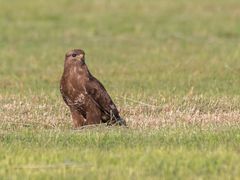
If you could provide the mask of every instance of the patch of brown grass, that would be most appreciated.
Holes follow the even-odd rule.
[[[240,113],[239,102],[237,98],[232,98],[232,99],[225,97],[215,99],[207,98],[200,96],[193,96],[195,97],[173,98],[168,100],[162,99],[158,101],[154,100],[149,100],[149,102],[144,102],[128,98],[116,98],[117,103],[121,108],[121,115],[126,119],[127,123],[130,128],[152,128],[156,129],[168,126],[182,126],[195,125],[201,127],[208,126],[212,126],[216,127],[224,125],[227,126],[240,126]],[[0,125],[2,129],[16,129],[30,127],[39,128],[71,129],[72,125],[70,114],[62,99],[57,97],[53,98],[43,95],[36,96],[32,95],[28,97],[24,96],[17,96],[9,95],[7,96],[0,96],[0,118],[1,116]]]

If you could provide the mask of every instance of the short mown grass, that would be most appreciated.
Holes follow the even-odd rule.
[[[0,151],[0,179],[239,179],[240,119],[240,63],[239,59],[240,21],[240,4],[238,0],[177,0],[173,1],[143,0],[93,0],[73,1],[66,0],[40,1],[16,0],[6,1],[0,0]],[[59,81],[62,73],[65,52],[73,48],[83,48],[86,53],[86,61],[91,72],[103,83],[120,110],[121,115],[126,119],[129,128],[108,127],[101,125],[73,130],[70,114],[59,93]]]
[[[13,133],[5,133],[1,134],[1,154],[0,159],[1,167],[0,176],[8,178],[48,178],[61,179],[65,178],[82,179],[92,178],[105,179],[115,179],[134,178],[141,179],[150,178],[157,179],[160,177],[167,179],[190,178],[233,179],[239,177],[239,151],[240,133],[239,129],[231,128],[214,131],[210,129],[203,131],[195,127],[167,129],[156,131],[147,130],[143,131],[134,131],[123,128],[111,128],[99,127],[88,130],[76,131],[66,130],[68,131],[45,130],[38,131],[26,130]]]

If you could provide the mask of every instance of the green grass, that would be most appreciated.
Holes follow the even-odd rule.
[[[173,1],[143,0],[82,0],[34,1],[20,0],[0,1],[0,140],[0,175],[2,179],[116,179],[239,179],[240,162],[238,157],[240,145],[239,133],[240,117],[240,52],[239,48],[240,32],[240,4],[238,0],[177,0]],[[69,112],[62,100],[59,91],[59,82],[63,69],[64,54],[71,48],[83,48],[86,53],[86,61],[91,71],[105,86],[120,109],[129,126],[129,129],[99,127],[73,131]]]
[[[240,5],[237,0],[202,1],[198,0],[191,1],[185,0],[177,0],[172,2],[152,0],[147,2],[140,0],[134,0],[130,2],[126,0],[116,1],[103,0],[97,1],[73,1],[59,0],[56,8],[56,1],[44,1],[32,2],[15,0],[10,2],[1,1],[1,10],[0,14],[2,18],[0,31],[1,37],[1,60],[0,64],[1,70],[1,91],[10,92],[43,91],[47,93],[54,91],[58,94],[58,82],[62,72],[64,55],[67,50],[78,47],[83,48],[87,54],[87,61],[93,73],[102,80],[110,91],[120,94],[134,94],[143,92],[153,96],[159,93],[170,96],[173,94],[182,95],[186,93],[193,87],[196,92],[211,95],[239,95],[239,72],[240,64],[238,60],[239,52],[238,42],[240,31],[238,9]]]
[[[201,131],[193,127],[192,128],[166,129],[155,132],[140,131],[142,132],[120,129],[115,129],[97,128],[80,132],[68,131],[56,131],[52,130],[40,131],[20,131],[15,134],[7,133],[1,135],[1,157],[0,155],[1,168],[0,175],[13,178],[48,178],[61,179],[65,178],[82,179],[94,178],[103,179],[125,179],[123,178],[140,179],[150,178],[157,179],[162,176],[166,179],[190,178],[219,179],[217,178],[228,179],[239,177],[239,149],[240,133],[239,129],[232,129],[213,131]]]

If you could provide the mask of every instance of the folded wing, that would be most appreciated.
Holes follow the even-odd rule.
[[[99,108],[109,121],[109,119],[114,119],[116,120],[120,118],[119,113],[116,107],[111,98],[104,87],[96,78],[92,77],[86,84],[86,89],[87,93],[89,96]]]

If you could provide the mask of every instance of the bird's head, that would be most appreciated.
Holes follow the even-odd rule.
[[[75,50],[68,51],[65,56],[65,63],[71,63],[69,64],[73,63],[76,63],[85,64],[85,52],[83,50],[79,49],[73,49]]]

